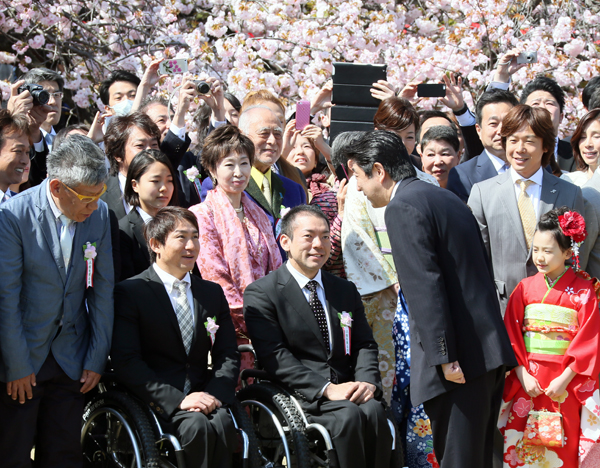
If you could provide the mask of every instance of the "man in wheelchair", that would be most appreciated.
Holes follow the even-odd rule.
[[[239,357],[234,330],[227,303],[221,287],[190,274],[199,253],[197,218],[188,210],[176,207],[165,207],[144,227],[153,264],[144,272],[117,285],[115,289],[115,318],[111,357],[117,379],[139,398],[149,405],[169,432],[173,432],[183,447],[187,467],[222,468],[231,466],[232,454],[237,445],[237,436],[233,420],[222,404],[233,404],[239,371]],[[208,355],[210,351],[213,370],[208,369]]]
[[[280,242],[289,260],[279,269],[248,286],[244,295],[244,315],[249,334],[259,361],[272,379],[300,397],[300,404],[313,422],[321,424],[329,431],[341,466],[345,468],[389,467],[392,447],[392,439],[383,404],[378,400],[382,393],[378,363],[378,349],[366,320],[362,303],[354,284],[320,270],[330,256],[329,221],[317,206],[302,205],[292,209],[282,220]]]

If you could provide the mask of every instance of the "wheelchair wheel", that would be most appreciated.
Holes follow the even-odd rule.
[[[293,403],[283,392],[274,386],[267,383],[262,382],[247,386],[238,392],[237,397],[241,402],[242,406],[249,408],[259,448],[262,466],[266,468],[310,468],[312,464],[308,441],[304,432],[304,425],[302,417]]]
[[[244,468],[262,468],[263,464],[260,457],[259,448],[259,443],[252,422],[248,413],[238,400],[235,400],[231,408],[231,410],[238,426],[248,437],[249,451],[249,458],[247,463],[242,458],[243,451],[234,454],[234,458],[239,455],[238,464],[233,466],[240,466]]]
[[[85,468],[108,468],[116,467],[159,468],[159,453],[155,444],[155,435],[151,425],[143,409],[133,398],[122,392],[110,391],[105,393],[100,393],[89,402],[84,410],[81,440]]]

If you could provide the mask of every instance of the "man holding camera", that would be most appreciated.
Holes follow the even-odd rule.
[[[60,122],[62,104],[64,81],[61,75],[54,71],[44,68],[37,68],[31,70],[22,76],[20,80],[13,84],[11,88],[11,96],[8,102],[8,110],[13,113],[22,113],[28,116],[30,124],[30,132],[33,144],[31,155],[32,160],[29,180],[32,185],[39,185],[46,177],[46,157],[51,150],[56,133],[54,127]]]

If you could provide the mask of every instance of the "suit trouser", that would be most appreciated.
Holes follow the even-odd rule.
[[[51,352],[36,376],[36,386],[32,387],[33,398],[22,404],[8,396],[6,392],[6,383],[0,383],[0,451],[1,465],[6,468],[13,468],[31,467],[30,453],[35,441],[35,450],[36,466],[43,468],[73,468],[82,466],[82,452],[80,443],[81,421],[84,404],[84,396],[80,391],[82,384],[78,381],[70,379],[60,367]]]
[[[503,438],[497,426],[504,384],[505,368],[502,366],[464,384],[449,392],[445,393],[423,403],[425,411],[431,421],[434,451],[441,468],[489,468],[502,466]]]
[[[301,401],[302,408],[311,416],[312,422],[321,424],[328,430],[338,457],[340,467],[349,468],[388,468],[390,464],[392,441],[392,435],[387,420],[383,404],[371,398],[367,403],[359,405],[346,400],[337,401],[321,400],[311,403]]]
[[[232,455],[238,444],[237,433],[233,421],[227,409],[222,406],[208,415],[198,412],[193,412],[181,410],[177,410],[166,427],[175,433],[184,450],[184,454],[187,467],[198,468],[229,468],[232,463]]]

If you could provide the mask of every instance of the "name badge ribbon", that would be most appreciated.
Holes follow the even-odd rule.
[[[352,317],[352,313],[347,312],[338,313],[338,315],[343,332],[344,338],[345,355],[350,355],[351,345],[351,333],[352,321],[353,321]]]
[[[96,243],[85,242],[87,243],[83,246],[84,256],[84,260],[86,263],[86,288],[93,287],[94,265],[95,259],[97,255],[96,248]]]

